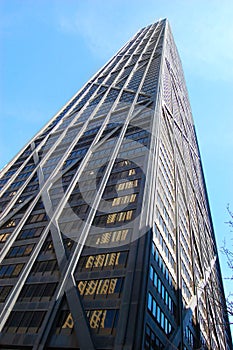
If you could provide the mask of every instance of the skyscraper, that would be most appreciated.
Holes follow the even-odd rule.
[[[1,254],[0,277],[0,345],[5,349],[232,349],[228,319],[216,244],[196,136],[180,60],[167,20],[162,20],[140,30],[50,121],[19,153],[1,172],[1,196],[0,201],[1,217],[0,236]]]

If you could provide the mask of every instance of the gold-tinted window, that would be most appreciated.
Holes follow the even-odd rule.
[[[92,328],[95,333],[104,334],[114,334],[114,331],[116,327],[118,319],[118,310],[114,309],[102,310],[104,309],[101,309],[97,310],[87,310],[86,312],[90,323],[90,327]]]
[[[106,245],[117,242],[120,243],[124,242],[125,241],[129,238],[129,229],[125,229],[123,230],[117,230],[113,231],[105,232],[101,234],[90,235],[88,239],[88,240],[87,244],[94,245]]]
[[[82,257],[81,258],[78,265],[78,270],[83,270],[88,269],[95,270],[99,270],[107,268],[108,269],[119,268],[123,268],[126,266],[128,253],[127,251],[120,251],[122,252],[117,252],[105,254],[92,255],[88,256]]]
[[[0,242],[5,242],[10,234],[11,233],[2,233],[4,234],[0,234]]]
[[[123,287],[123,279],[124,278],[120,277],[118,278],[89,280],[86,280],[77,282],[77,284],[80,294],[81,295],[85,298],[95,298],[99,296],[106,297],[119,297]]]
[[[117,197],[113,199],[112,206],[116,206],[118,205],[132,203],[136,201],[136,199],[137,195],[135,194],[131,194],[129,195],[124,196],[120,197]]]

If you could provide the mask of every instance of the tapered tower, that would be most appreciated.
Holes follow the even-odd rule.
[[[167,19],[161,20],[140,30],[28,143],[1,172],[0,225],[0,343],[3,349],[128,349],[232,349],[228,319],[216,244],[196,136],[181,64]]]

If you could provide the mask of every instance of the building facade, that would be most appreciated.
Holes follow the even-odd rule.
[[[6,349],[175,349],[232,349],[231,338],[216,244],[196,136],[181,64],[169,25],[166,19],[141,29],[49,122],[16,156],[1,172],[0,231],[1,264],[0,271],[0,347]]]

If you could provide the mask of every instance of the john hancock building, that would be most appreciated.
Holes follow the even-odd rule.
[[[0,238],[1,254],[0,277],[0,343],[2,349],[78,349],[82,350],[107,349],[125,350],[174,349],[232,349],[231,337],[219,261],[197,140],[181,64],[169,25],[166,19],[139,30],[107,64],[94,75],[74,97],[39,131],[1,172],[1,194],[0,203],[1,215]]]

